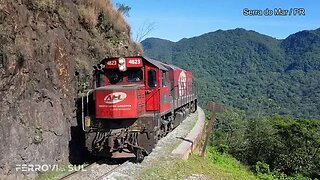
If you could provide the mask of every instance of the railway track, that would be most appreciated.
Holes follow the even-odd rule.
[[[102,180],[114,171],[125,165],[130,162],[130,159],[125,159],[127,160],[119,161],[120,160],[111,162],[104,160],[98,161],[90,164],[86,166],[82,169],[78,171],[73,172],[64,176],[58,179],[63,180],[71,180],[75,179],[80,180],[88,180],[86,179],[95,180]]]

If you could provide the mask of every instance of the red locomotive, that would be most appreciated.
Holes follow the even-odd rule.
[[[86,135],[86,146],[90,153],[97,156],[114,157],[136,157],[138,161],[142,160],[144,156],[150,153],[160,138],[179,125],[189,112],[195,112],[197,107],[196,89],[193,85],[192,74],[178,67],[164,63],[145,57],[121,57],[119,58],[108,58],[103,60],[99,65],[94,67],[94,88],[88,91],[86,96],[82,98],[82,127]]]

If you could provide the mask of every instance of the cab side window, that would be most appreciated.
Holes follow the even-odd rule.
[[[151,88],[153,88],[157,86],[156,75],[156,71],[152,69],[148,71],[148,86]]]

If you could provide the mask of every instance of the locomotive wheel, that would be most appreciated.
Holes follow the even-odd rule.
[[[192,105],[191,110],[192,113],[196,112],[197,108],[197,101],[195,101],[197,100],[193,101]]]
[[[152,133],[152,137],[154,140],[154,144],[156,145],[158,143],[159,139],[159,131],[157,130],[156,132]]]
[[[174,127],[172,122],[171,121],[168,125],[168,131],[171,132],[172,131]]]
[[[135,156],[134,162],[139,163],[141,163],[144,159],[144,155],[142,149],[138,148],[135,148],[135,152],[136,158]]]

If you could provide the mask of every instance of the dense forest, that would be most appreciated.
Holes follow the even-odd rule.
[[[147,56],[180,66],[193,72],[198,89],[200,102],[203,106],[209,99],[226,105],[225,112],[219,115],[210,142],[213,147],[222,154],[226,153],[230,154],[247,166],[261,179],[297,179],[320,178],[320,53],[320,29],[308,31],[302,31],[292,35],[283,40],[279,40],[256,32],[242,29],[224,31],[220,30],[197,37],[181,40],[175,43],[170,41],[153,38],[146,39],[142,43]]]
[[[227,108],[225,112],[221,114],[215,124],[215,128],[210,141],[213,146],[222,154],[226,153],[230,154],[243,163],[250,167],[252,171],[256,173],[259,178],[264,179],[297,179],[320,178],[320,119],[296,119],[286,115],[276,115],[272,116],[248,119],[243,111],[231,108]]]
[[[307,31],[302,31],[291,35],[282,41],[253,31],[249,31],[242,29],[235,29],[224,31],[220,30],[189,39],[183,39],[177,42],[153,38],[146,39],[142,43],[146,55],[150,57],[172,63],[189,70],[193,71],[199,92],[199,99],[202,104],[209,100],[219,102],[245,111],[247,115],[256,116],[279,114],[288,114],[294,117],[315,118],[320,118],[320,98],[320,29]]]

